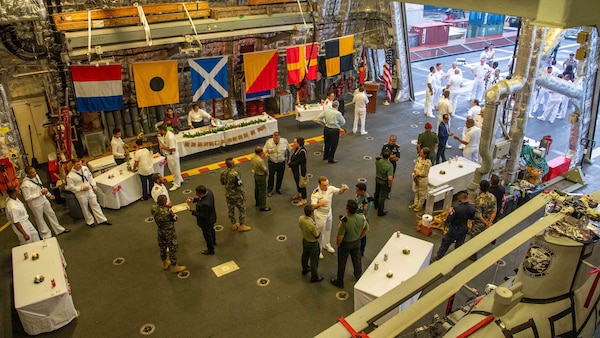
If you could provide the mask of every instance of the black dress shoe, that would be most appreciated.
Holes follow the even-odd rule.
[[[100,223],[102,225],[112,225],[112,222],[111,222],[107,220],[107,221]]]
[[[281,195],[283,194],[282,190],[277,190],[277,193]]]
[[[216,246],[217,245],[216,240],[214,243],[213,241],[213,246]]]
[[[272,192],[268,192],[267,195],[268,197],[272,197],[273,193],[272,195]]]
[[[95,225],[94,223],[90,224],[87,224],[87,226],[92,227],[92,228],[96,226]]]
[[[376,215],[381,216],[386,216],[388,213],[388,211],[384,211],[386,210],[382,211],[378,212],[378,214]]]
[[[316,283],[320,282],[324,280],[324,278],[325,277],[321,276],[316,279],[311,279],[310,282],[312,283]]]
[[[63,234],[64,233],[68,233],[72,231],[69,229],[64,229],[63,231],[58,234],[59,235]]]
[[[214,251],[204,250],[201,253],[204,255],[214,255],[215,253]]]
[[[309,273],[311,271],[309,270],[302,270],[302,274],[303,276]]]
[[[338,282],[337,279],[332,279],[331,282],[331,284],[341,289],[345,288],[344,287],[344,285]]]
[[[328,163],[332,163],[330,164],[336,163],[339,161],[337,160],[329,160]]]
[[[468,258],[472,261],[477,261],[478,259],[477,254],[474,254]]]
[[[259,211],[265,211],[263,212],[269,211],[272,209],[268,207],[264,207],[259,209],[261,210]]]

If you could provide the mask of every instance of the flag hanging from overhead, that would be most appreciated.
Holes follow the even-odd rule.
[[[288,73],[288,84],[292,85],[300,83],[303,79],[308,80],[316,80],[317,76],[318,64],[317,60],[318,52],[318,43],[312,43],[314,44],[301,45],[289,48],[286,49],[286,57]]]
[[[202,58],[189,60],[193,97],[193,101],[215,99],[228,97],[228,73],[227,68],[228,56],[224,56],[220,57]]]
[[[325,41],[325,49],[326,69],[328,78],[353,69],[353,61],[354,39],[353,34],[336,39]]]
[[[145,107],[170,104],[179,103],[178,61],[172,61],[163,61],[136,63],[133,64],[133,70],[138,107]]]
[[[79,65],[74,65],[70,67],[75,91],[77,106],[79,112],[92,112],[118,110],[123,108],[123,93],[121,65],[107,65],[101,66]]]
[[[267,51],[243,54],[243,60],[246,85],[246,93],[253,93],[272,89],[278,87],[277,77],[278,55],[277,50],[270,50]]]
[[[386,93],[386,98],[388,103],[391,103],[392,89],[392,74],[390,68],[386,62],[383,66],[383,80],[385,85]]]

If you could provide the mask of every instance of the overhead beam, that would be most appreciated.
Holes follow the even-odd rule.
[[[202,40],[218,39],[230,37],[269,33],[274,31],[278,32],[287,31],[295,31],[299,30],[299,25],[285,25],[282,26],[259,28],[241,30],[217,32],[215,33],[206,33],[201,35]],[[107,45],[102,45],[102,52],[108,52],[126,49],[147,47],[147,43],[144,41],[139,41],[135,42],[126,42]],[[187,41],[183,35],[179,37],[172,37],[161,39],[153,39],[152,41],[154,46],[182,43]],[[87,56],[88,50],[86,46],[69,51],[68,54],[71,58],[77,58]],[[92,48],[92,53],[94,53],[94,48]]]
[[[268,15],[254,15],[241,18],[201,19],[193,21],[197,32],[201,39],[210,39],[205,37],[215,33],[234,32],[236,36],[245,35],[239,33],[245,30],[260,28],[267,32],[279,32],[278,27],[285,26],[303,25],[303,15],[299,13],[283,13]],[[127,26],[92,30],[91,41],[92,50],[95,46],[102,46],[102,50],[107,50],[104,45],[124,44],[145,41],[145,34],[143,26]],[[149,24],[154,46],[154,40],[160,41],[164,39],[177,38],[195,34],[188,20],[163,23]],[[66,46],[69,51],[88,46],[88,31],[65,32]],[[311,20],[310,13],[303,13],[307,22]]]

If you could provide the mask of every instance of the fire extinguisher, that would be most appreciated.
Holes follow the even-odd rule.
[[[344,84],[342,79],[341,79],[336,87],[335,94],[336,94],[336,98],[338,98],[342,96],[344,88]]]
[[[335,84],[333,81],[330,86],[328,88],[328,93],[336,92],[335,91]]]
[[[540,144],[539,147],[545,149],[545,155],[546,157],[549,153],[550,148],[552,141],[552,139],[550,135],[546,135],[540,140]]]
[[[346,89],[349,91],[353,90],[354,88],[354,79],[352,77],[348,77],[346,85]]]

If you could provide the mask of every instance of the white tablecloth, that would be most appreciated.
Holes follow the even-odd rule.
[[[45,332],[51,332],[64,326],[77,316],[71,295],[65,270],[66,264],[55,236],[45,240],[47,246],[41,241],[19,246],[12,249],[14,296],[15,307],[25,331],[30,335],[35,335]],[[43,282],[35,285],[34,280],[36,275],[41,275],[45,277]],[[32,260],[32,253],[39,253],[39,259]],[[51,282],[54,278],[57,287],[52,287]],[[24,252],[28,253],[29,258],[25,261]]]
[[[363,273],[361,277],[354,287],[354,311],[358,310],[375,299],[380,297],[417,273],[429,265],[430,260],[434,244],[403,234],[398,238],[394,232],[388,241],[369,266]],[[378,320],[376,324],[381,324],[406,307],[418,300],[420,293],[399,306],[399,308],[391,311],[383,317]],[[402,249],[409,247],[411,253],[407,255],[402,253]],[[393,273],[393,277],[389,279],[386,275],[390,269]],[[379,265],[379,269],[374,271],[374,265],[377,261]],[[384,254],[388,254],[388,260],[384,261]]]
[[[102,207],[113,209],[119,209],[124,206],[128,205],[138,200],[142,197],[141,185],[141,181],[138,173],[131,172],[127,170],[127,164],[124,163],[96,177],[95,180],[97,184],[98,190],[97,194],[99,203]],[[164,175],[164,169],[166,162],[165,157],[152,158],[154,172]],[[114,175],[114,178],[109,178],[109,175]],[[130,163],[133,167],[133,158]],[[121,169],[124,174],[121,174]]]
[[[444,185],[451,185],[454,189],[454,194],[460,191],[467,189],[469,184],[473,181],[475,169],[481,166],[480,164],[461,157],[459,157],[458,161],[452,160],[451,164],[449,160],[431,167],[428,177],[429,190],[435,189]],[[443,195],[436,197],[436,201],[443,199]],[[440,174],[440,170],[444,170],[446,174]],[[463,164],[461,169],[458,164]]]
[[[274,132],[278,130],[278,124],[276,119],[266,114],[235,120],[229,120],[223,121],[225,126],[232,125],[240,125],[247,122],[257,120],[266,120],[266,122],[258,124],[253,124],[248,126],[235,128],[212,134],[207,134],[199,137],[187,138],[183,136],[186,134],[195,134],[194,130],[182,132],[176,135],[177,147],[180,157],[182,157],[204,151],[221,147],[222,146],[231,145],[259,138],[271,136]]]
[[[298,122],[311,121],[316,119],[323,110],[323,106],[322,106],[318,104],[307,105],[307,107],[305,110],[304,106],[297,106],[295,107],[296,111],[296,119]]]

